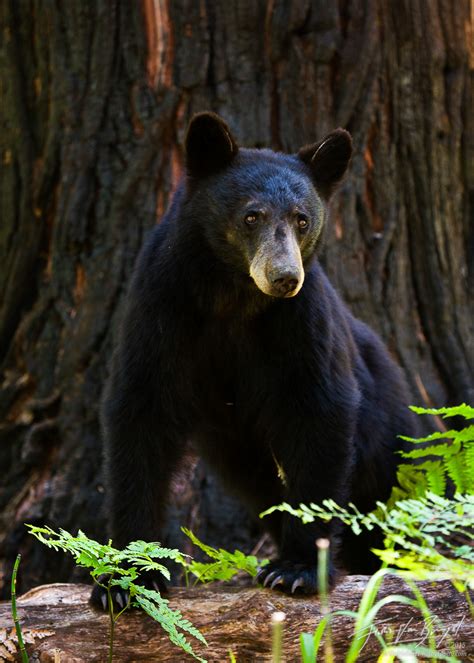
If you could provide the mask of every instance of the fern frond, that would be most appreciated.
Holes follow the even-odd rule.
[[[204,644],[208,644],[200,632],[191,625],[191,623],[183,618],[179,610],[171,610],[168,605],[168,601],[162,598],[157,592],[153,592],[137,585],[136,587],[137,591],[132,604],[141,608],[151,617],[160,624],[162,628],[166,631],[172,643],[176,645],[202,663],[206,663],[206,660],[196,654],[191,645],[184,635],[178,629],[190,634]]]
[[[463,457],[457,456],[448,457],[444,459],[444,467],[448,475],[454,483],[458,492],[463,493],[469,492],[470,488],[472,490],[474,479],[472,476],[468,476],[466,472],[466,468]]]
[[[258,560],[254,555],[247,555],[237,550],[232,553],[222,549],[216,549],[202,542],[189,529],[182,527],[182,531],[190,538],[193,543],[215,561],[211,563],[198,562],[193,560],[184,564],[188,572],[192,573],[200,582],[209,582],[217,580],[229,580],[241,570],[253,577],[257,575],[259,569],[266,564],[269,560]]]
[[[428,484],[429,490],[433,493],[437,495],[444,495],[446,491],[446,478],[444,469],[441,465],[433,463],[431,469],[426,475],[426,480]]]
[[[442,443],[412,450],[399,452],[400,456],[404,458],[421,458],[429,456],[437,456],[446,457],[457,454],[461,451],[461,443],[454,441],[442,444]]]
[[[389,503],[393,504],[398,500],[414,495],[421,496],[427,489],[440,495],[445,493],[448,478],[454,483],[455,490],[459,492],[472,492],[474,488],[474,425],[469,425],[460,430],[438,431],[421,438],[399,437],[415,444],[433,442],[440,440],[452,440],[398,453],[405,459],[425,459],[425,462],[412,465],[399,465],[397,476],[399,486],[394,488]],[[445,417],[456,416],[463,416],[467,419],[474,419],[474,408],[464,404],[457,407],[434,409],[411,407],[413,411],[422,414],[434,414]]]
[[[384,504],[377,502],[377,510],[367,514],[361,514],[352,504],[342,508],[331,500],[324,500],[321,506],[312,504],[300,509],[295,509],[286,504],[279,505],[276,510],[291,513],[312,514],[314,518],[326,520],[336,518],[348,524],[354,531],[379,527],[384,535],[384,550],[373,550],[383,561],[405,570],[415,579],[432,579],[449,578],[458,589],[464,591],[466,587],[474,587],[474,567],[472,563],[473,553],[471,546],[451,544],[448,555],[446,551],[446,542],[458,537],[465,538],[474,526],[474,496],[456,494],[452,500],[428,491],[424,496],[398,501],[391,509]]]
[[[426,408],[414,406],[410,406],[410,409],[417,414],[425,414],[439,416],[446,418],[457,416],[462,416],[467,420],[474,419],[474,408],[464,403],[458,406],[438,408]]]

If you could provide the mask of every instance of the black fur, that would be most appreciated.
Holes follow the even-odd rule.
[[[296,505],[331,498],[344,505],[349,499],[365,511],[388,497],[396,475],[398,434],[413,431],[406,388],[401,373],[374,332],[352,316],[325,276],[315,257],[327,213],[327,199],[344,173],[351,154],[351,139],[342,129],[294,157],[265,150],[239,149],[229,129],[218,116],[201,114],[191,123],[187,141],[187,172],[161,224],[153,230],[138,259],[120,339],[104,401],[103,414],[110,496],[110,535],[117,546],[135,539],[158,539],[170,482],[190,438],[230,489],[238,494],[255,514],[284,500]],[[295,581],[299,592],[316,592],[315,539],[322,536],[335,539],[336,525],[319,522],[307,526],[290,517],[276,515],[263,521],[279,544],[279,558],[262,572],[261,578],[277,582],[278,588],[290,592]],[[344,534],[339,558],[350,572],[365,572],[375,569],[375,559],[367,550],[373,541]],[[289,274],[302,286],[299,292],[274,290]],[[278,476],[277,465],[284,471],[284,483]],[[297,271],[300,258],[305,272]]]

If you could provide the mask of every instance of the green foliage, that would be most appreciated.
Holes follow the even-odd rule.
[[[474,551],[471,545],[474,514],[474,424],[457,431],[437,432],[421,439],[405,438],[416,445],[447,439],[451,441],[414,449],[401,455],[405,458],[422,462],[418,464],[404,464],[399,467],[398,478],[401,486],[395,488],[387,505],[378,502],[376,511],[363,515],[352,503],[343,508],[330,499],[320,504],[301,505],[297,510],[286,503],[270,509],[261,515],[266,515],[276,510],[284,511],[300,518],[304,523],[311,522],[317,517],[326,521],[337,518],[358,534],[364,529],[380,528],[384,535],[384,550],[374,551],[384,562],[402,569],[417,579],[435,579],[449,578],[461,592],[474,585]],[[433,409],[411,407],[416,413],[437,415],[445,418],[460,416],[468,420],[474,418],[474,408],[463,404],[456,407]],[[444,497],[449,478],[458,492],[451,500]]]
[[[400,465],[397,475],[399,486],[394,488],[389,503],[394,505],[398,500],[410,497],[421,497],[428,491],[440,495],[445,495],[448,479],[453,483],[455,492],[464,493],[474,493],[474,425],[470,425],[460,430],[452,430],[437,432],[422,438],[400,437],[416,445],[424,444],[422,448],[416,448],[407,452],[400,452],[403,458],[418,461],[414,463]],[[457,416],[469,420],[474,419],[474,408],[465,404],[459,406],[434,409],[427,409],[414,406],[410,408],[418,414],[428,414],[446,418]],[[441,444],[440,440],[448,440]]]
[[[377,510],[364,515],[352,504],[342,508],[332,500],[324,500],[322,504],[301,505],[296,509],[285,503],[267,510],[262,516],[278,511],[286,512],[299,518],[305,523],[313,522],[317,518],[328,521],[336,517],[351,528],[355,534],[359,534],[363,528],[371,530],[375,527],[380,527],[384,535],[384,550],[374,551],[383,561],[409,572],[410,576],[419,579],[435,580],[449,578],[461,592],[467,587],[474,587],[474,549],[469,545],[455,543],[456,538],[463,540],[469,540],[471,536],[470,528],[474,527],[474,495],[457,495],[452,499],[447,499],[428,492],[424,497],[417,499],[410,499],[398,502],[395,507],[389,508],[384,503],[377,503]]]
[[[254,555],[246,555],[238,550],[231,553],[223,549],[216,549],[201,542],[191,531],[182,526],[182,531],[190,538],[192,542],[214,561],[209,563],[204,563],[198,562],[192,559],[186,559],[183,563],[186,573],[192,573],[196,578],[196,582],[206,583],[218,580],[227,581],[234,577],[239,571],[243,571],[253,577],[257,575],[259,568],[268,563],[268,560],[258,560]]]
[[[150,571],[158,571],[169,581],[169,570],[159,561],[165,559],[171,560],[183,566],[187,575],[190,573],[196,576],[197,581],[206,582],[217,580],[230,580],[238,571],[243,571],[254,577],[262,565],[266,564],[267,560],[258,560],[255,556],[247,555],[237,550],[233,553],[221,549],[217,550],[201,542],[191,531],[183,527],[183,532],[214,561],[210,563],[197,562],[175,549],[164,548],[155,542],[134,541],[122,550],[112,547],[111,543],[104,545],[90,539],[80,530],[76,537],[62,529],[57,532],[48,527],[39,527],[28,525],[29,532],[41,542],[50,548],[67,552],[73,556],[78,566],[88,568],[94,581],[107,590],[111,625],[111,640],[109,661],[112,657],[113,645],[113,631],[115,623],[122,613],[131,606],[139,607],[161,625],[173,643],[199,660],[204,660],[195,654],[184,634],[190,635],[202,643],[207,644],[201,633],[178,611],[170,608],[168,600],[164,599],[159,592],[145,588],[139,582],[139,574]],[[129,594],[129,602],[118,614],[114,614],[110,589],[117,585]]]
[[[207,645],[205,638],[202,635],[188,620],[183,617],[180,611],[169,607],[169,602],[161,597],[160,593],[153,590],[150,590],[140,585],[136,585],[123,578],[116,582],[131,593],[132,600],[132,604],[143,609],[148,615],[158,622],[167,633],[171,641],[176,645],[202,662],[205,660],[195,655],[189,643],[182,632],[185,632],[197,639],[203,644]]]
[[[467,420],[474,419],[474,408],[464,403],[458,406],[438,408],[426,408],[415,406],[410,406],[410,409],[417,414],[425,414],[439,416],[445,419],[448,418],[458,416],[465,418]]]
[[[327,521],[337,518],[358,534],[364,529],[380,528],[384,536],[384,549],[374,551],[385,565],[395,565],[397,569],[383,568],[370,579],[357,610],[330,612],[328,605],[314,634],[303,633],[300,638],[302,663],[314,663],[324,639],[326,661],[331,660],[330,634],[331,622],[337,615],[354,619],[354,633],[345,658],[347,663],[356,662],[369,634],[373,634],[381,644],[379,663],[390,663],[396,660],[416,663],[418,656],[459,663],[454,654],[450,656],[435,651],[434,620],[414,580],[437,580],[449,578],[469,599],[468,588],[474,588],[474,551],[470,543],[474,523],[474,424],[463,429],[438,432],[420,439],[403,438],[421,447],[402,453],[403,457],[417,464],[401,464],[398,474],[400,487],[395,488],[388,504],[378,503],[375,511],[364,515],[353,504],[343,507],[330,500],[295,508],[285,503],[268,509],[261,516],[277,511],[287,512],[308,523],[317,518]],[[141,608],[162,626],[172,642],[199,660],[185,636],[190,635],[206,645],[202,634],[157,592],[146,588],[136,582],[143,571],[159,571],[169,580],[169,571],[159,560],[170,559],[184,566],[186,577],[191,573],[201,582],[230,579],[241,570],[255,577],[260,567],[268,562],[237,550],[233,553],[204,544],[189,530],[182,528],[184,533],[213,561],[206,563],[197,562],[177,550],[161,548],[158,543],[132,542],[122,551],[87,538],[81,531],[76,537],[63,530],[57,533],[49,528],[28,526],[32,534],[48,547],[69,552],[73,555],[78,565],[89,568],[94,581],[101,584],[105,573],[109,579],[104,586],[108,593],[111,618],[111,643],[115,621],[131,605]],[[396,602],[417,608],[422,612],[429,635],[429,647],[405,645],[395,646],[385,640],[375,625],[376,614],[386,604]],[[403,577],[412,590],[414,598],[391,594],[377,601],[378,589],[388,573]],[[417,414],[430,414],[446,418],[457,416],[474,420],[474,409],[464,404],[457,407],[436,409],[412,408]],[[118,614],[114,616],[110,588],[117,585],[128,592],[129,602]],[[451,500],[444,497],[449,481],[458,492]],[[229,652],[230,660],[235,660],[233,653]]]
[[[78,566],[91,569],[91,575],[95,579],[104,574],[116,574],[120,576],[128,576],[136,579],[141,572],[152,571],[157,571],[161,573],[169,580],[169,570],[155,559],[168,559],[181,563],[185,556],[180,551],[173,549],[162,548],[159,543],[147,543],[143,541],[136,541],[131,543],[123,550],[116,549],[110,544],[101,544],[89,538],[81,531],[75,536],[62,529],[57,532],[48,527],[38,527],[26,524],[30,534],[34,535],[38,540],[50,548],[67,552],[73,556]]]
[[[147,543],[143,541],[134,541],[122,550],[112,547],[111,543],[104,545],[90,539],[80,530],[76,537],[61,528],[58,533],[48,527],[39,527],[28,525],[29,532],[41,542],[50,548],[67,552],[73,556],[77,565],[88,568],[94,581],[106,589],[108,593],[111,616],[111,647],[109,661],[112,657],[113,626],[120,615],[131,606],[139,607],[161,625],[173,643],[200,661],[205,660],[195,654],[184,633],[191,635],[203,644],[207,644],[203,636],[180,612],[169,607],[169,601],[163,598],[159,592],[147,589],[139,584],[140,572],[157,571],[169,580],[169,570],[157,560],[168,559],[184,565],[186,556],[175,549],[162,548],[159,543]],[[110,591],[113,586],[119,586],[129,593],[129,603],[116,615],[114,615]],[[105,585],[101,578],[105,573],[108,578]]]
[[[11,581],[11,611],[17,637],[22,663],[29,663],[29,658],[25,648],[22,630],[17,611],[16,594],[16,583],[18,570],[22,555],[18,554],[15,561]]]
[[[447,656],[436,652],[435,634],[433,624],[436,620],[431,613],[421,593],[414,582],[407,581],[414,594],[414,598],[407,597],[402,595],[388,595],[377,601],[378,592],[385,578],[389,575],[401,575],[395,570],[384,568],[374,574],[368,582],[358,607],[357,611],[341,610],[331,612],[323,616],[314,634],[305,633],[300,636],[300,646],[303,663],[313,663],[318,660],[318,654],[325,635],[335,617],[347,617],[354,621],[353,635],[345,655],[345,663],[355,663],[358,659],[361,652],[369,636],[373,635],[379,641],[382,653],[378,661],[394,661],[388,656],[393,654],[394,649],[374,624],[378,613],[386,605],[396,603],[413,607],[420,611],[423,616],[428,635],[429,648],[407,644],[402,647],[398,647],[395,655],[406,655],[399,660],[405,660],[411,663],[416,663],[417,659],[415,652],[423,656],[428,656],[432,659],[449,661],[453,663],[459,663],[455,656]],[[323,660],[328,660],[326,655]]]
[[[388,504],[378,503],[375,511],[363,515],[353,503],[344,508],[331,500],[324,500],[322,504],[301,505],[297,509],[286,503],[268,509],[261,516],[280,511],[288,513],[309,524],[317,518],[327,521],[336,518],[358,534],[364,529],[380,528],[384,536],[384,550],[374,550],[385,565],[369,581],[357,611],[337,611],[324,615],[314,634],[302,634],[300,638],[302,663],[314,663],[331,622],[337,615],[351,618],[355,621],[354,634],[345,658],[346,663],[356,661],[369,633],[373,634],[380,642],[381,652],[378,663],[392,663],[395,659],[409,663],[417,663],[417,655],[435,660],[458,662],[452,648],[452,655],[446,655],[436,651],[432,616],[414,580],[433,580],[450,579],[459,590],[464,592],[472,611],[468,588],[474,588],[474,550],[470,544],[474,525],[474,425],[469,425],[459,431],[438,432],[421,439],[403,438],[415,444],[425,444],[401,455],[405,458],[419,463],[401,465],[398,474],[400,486],[394,490]],[[380,608],[392,601],[416,607],[422,612],[429,635],[430,647],[405,645],[393,646],[382,637],[374,622]],[[375,601],[382,580],[389,573],[403,577],[413,591],[414,599],[396,594]],[[457,407],[436,409],[412,408],[417,414],[431,414],[446,418],[460,416],[468,420],[474,419],[474,408],[464,404]],[[452,499],[444,497],[449,480],[457,492]],[[387,569],[386,564],[395,565],[398,569]]]

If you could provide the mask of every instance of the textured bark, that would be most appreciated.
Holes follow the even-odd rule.
[[[2,378],[0,389],[0,548],[7,575],[16,552],[23,552],[22,589],[41,582],[71,579],[70,563],[43,549],[26,535],[23,522],[82,529],[91,535],[104,537],[103,496],[98,406],[130,272],[144,235],[162,213],[181,170],[183,132],[192,113],[207,108],[222,113],[244,145],[294,150],[339,125],[354,135],[355,151],[350,174],[335,199],[323,261],[331,278],[354,312],[380,332],[406,372],[416,404],[444,404],[473,400],[473,351],[474,233],[472,225],[473,147],[471,19],[468,0],[355,0],[325,1],[250,0],[105,2],[75,0],[65,3],[6,0],[1,3],[1,103],[0,347]],[[187,524],[209,542],[251,549],[260,535],[240,507],[223,494],[205,467],[191,459],[176,484],[167,540],[182,545],[177,524]]]
[[[271,614],[277,610],[286,613],[283,641],[284,661],[300,661],[299,634],[305,632],[314,632],[321,618],[319,602],[309,598],[295,599],[266,590],[252,589],[220,589],[200,587],[195,589],[176,589],[170,596],[170,607],[177,609],[201,631],[208,643],[208,647],[192,642],[193,649],[210,663],[228,661],[231,649],[239,663],[271,660]],[[18,612],[29,656],[46,663],[55,661],[80,663],[106,660],[108,648],[109,618],[88,606],[89,587],[82,585],[55,584],[35,588],[18,601]],[[441,624],[434,620],[427,623],[433,628],[438,651],[449,654],[451,645],[459,660],[468,661],[474,653],[474,627],[466,600],[448,581],[435,584],[421,583],[420,588],[432,613],[442,620]],[[173,645],[161,628],[148,617],[135,611],[121,617],[117,624],[113,661],[127,663],[134,661],[189,661],[194,660]],[[419,612],[398,603],[391,603],[379,611],[374,624],[386,638],[391,630],[394,644],[428,646],[428,628]],[[331,610],[356,610],[367,580],[365,576],[348,576],[331,596]],[[0,606],[0,659],[7,661],[15,660],[18,649],[8,602]],[[353,619],[338,617],[333,621],[332,638],[336,663],[344,661],[354,628]],[[373,663],[381,649],[375,635],[365,632],[366,640],[359,659],[360,663]],[[398,593],[411,594],[398,578],[386,579],[379,597]]]

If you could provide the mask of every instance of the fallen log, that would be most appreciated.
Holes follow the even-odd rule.
[[[271,660],[271,616],[276,610],[286,613],[283,640],[284,660],[289,663],[300,660],[299,633],[314,631],[321,618],[320,603],[316,598],[293,598],[262,588],[239,588],[220,586],[201,586],[190,588],[173,588],[169,595],[171,607],[178,608],[205,636],[209,647],[193,642],[194,651],[211,663],[229,661],[229,651],[233,652],[238,663]],[[88,602],[90,586],[70,584],[52,584],[35,588],[18,599],[18,614],[30,659],[46,662],[76,663],[107,661],[109,620],[107,615],[92,608]],[[474,627],[466,600],[447,580],[434,584],[423,582],[419,586],[432,613],[443,621],[443,625],[433,623],[438,650],[448,654],[450,641],[460,661],[474,660]],[[149,617],[134,610],[121,616],[116,627],[114,662],[131,663],[135,661],[187,661],[192,659],[171,643],[161,627]],[[374,622],[384,637],[390,636],[394,644],[413,643],[428,647],[428,629],[419,612],[398,602],[384,606]],[[336,588],[330,596],[330,610],[356,610],[368,578],[364,576],[347,576]],[[19,661],[18,645],[8,601],[0,603],[0,661]],[[336,661],[342,661],[353,632],[353,620],[345,617],[336,617],[332,627],[332,638]],[[360,661],[374,663],[381,647],[374,635],[367,631]],[[411,595],[410,589],[399,578],[387,577],[378,597],[395,594]]]

